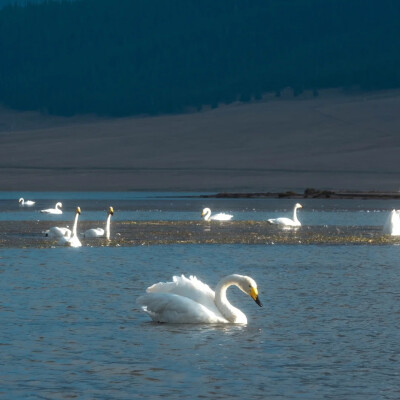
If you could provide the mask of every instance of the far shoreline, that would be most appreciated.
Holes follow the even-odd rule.
[[[246,193],[238,192],[224,192],[208,195],[200,195],[200,198],[236,199],[235,198],[241,199],[246,198],[250,199],[263,198],[277,198],[300,199],[379,199],[383,200],[388,199],[400,199],[400,192],[361,191],[345,190],[337,191],[312,189],[308,188],[302,193],[294,191],[272,192],[250,192]]]

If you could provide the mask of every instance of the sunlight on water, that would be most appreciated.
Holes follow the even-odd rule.
[[[32,234],[24,236],[15,230],[15,243],[25,240],[31,247],[12,246],[0,248],[0,295],[1,335],[0,398],[10,399],[27,398],[87,399],[182,398],[196,398],[307,399],[397,399],[399,395],[400,274],[399,269],[400,245],[265,244],[179,244],[143,246],[130,242],[124,246],[101,247],[101,243],[76,249],[57,247],[38,248],[39,237]],[[251,276],[257,281],[263,308],[259,308],[254,301],[235,288],[228,290],[228,299],[248,316],[247,326],[226,325],[222,326],[155,324],[134,302],[153,283],[170,280],[173,275],[193,274],[214,288],[220,278],[232,272]],[[380,236],[380,222],[368,223],[358,228],[338,223],[328,229],[319,224],[320,218],[345,212],[347,220],[356,221],[375,215],[383,216],[391,206],[387,202],[364,203],[361,210],[356,203],[334,211],[332,202],[313,203],[321,217],[302,211],[303,218],[316,218],[314,226],[304,228],[303,234],[317,234],[320,228],[374,237]],[[262,218],[285,210],[271,204],[220,202],[220,210],[250,210]],[[168,200],[159,200],[156,209],[162,210],[167,202],[171,213],[195,213],[201,202],[197,200]],[[221,236],[234,234],[234,224],[228,228],[192,223],[188,225],[188,232]],[[20,211],[14,200],[0,200],[0,215],[15,207],[21,215],[32,211]],[[138,209],[137,200],[114,199],[115,204],[123,204],[127,214]],[[179,225],[164,224],[149,230],[151,235]],[[238,222],[237,235],[246,234],[250,223]],[[89,211],[101,221],[103,202]],[[20,219],[18,227],[35,226],[33,221]],[[12,220],[3,217],[3,226],[12,225]],[[123,220],[116,221],[115,228],[124,227]],[[148,225],[144,222],[136,232],[141,232]]]

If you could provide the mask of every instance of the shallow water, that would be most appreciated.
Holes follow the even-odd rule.
[[[2,360],[0,367],[0,399],[101,399],[166,398],[337,399],[398,399],[400,395],[399,373],[400,349],[400,280],[399,267],[400,245],[299,244],[195,244],[139,245],[132,242],[119,247],[118,236],[109,247],[101,247],[101,243],[76,249],[49,246],[45,248],[12,246],[0,248],[0,345]],[[215,326],[154,324],[134,303],[150,284],[171,279],[173,274],[195,275],[213,287],[222,276],[232,273],[248,274],[258,282],[263,309],[235,288],[229,289],[228,298],[248,316],[247,326]],[[363,202],[361,206],[351,202],[337,212],[347,213],[347,221],[354,221],[378,214],[382,217],[392,206],[385,202]],[[195,212],[203,200],[153,199],[150,195],[148,201],[155,201],[159,210],[170,207],[170,213]],[[369,222],[359,228],[348,223],[344,228],[338,223],[328,229],[380,236],[380,226]],[[273,206],[257,205],[251,201],[240,203],[215,201],[224,211],[229,204],[233,210],[254,208],[269,216]],[[322,214],[334,213],[337,207],[325,200],[314,207]],[[15,240],[38,244],[39,237],[16,232]],[[143,199],[114,199],[124,204],[128,213]],[[327,228],[311,224],[305,226],[305,232]],[[0,200],[0,213],[6,213],[4,203],[12,200]],[[104,216],[100,208],[85,200],[94,206],[91,212]],[[33,224],[32,220],[20,218],[19,224]],[[304,220],[313,213],[302,210]],[[18,210],[21,215],[35,211]]]

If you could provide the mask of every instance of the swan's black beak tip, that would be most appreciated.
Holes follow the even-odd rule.
[[[263,307],[263,305],[259,299],[259,298],[258,296],[255,300],[256,303],[261,307]]]

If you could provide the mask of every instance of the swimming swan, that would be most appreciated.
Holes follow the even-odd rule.
[[[387,219],[387,220],[384,225],[383,229],[383,233],[388,234],[394,236],[399,236],[400,234],[400,211],[398,210],[392,210]]]
[[[54,209],[45,209],[40,211],[41,213],[54,214],[61,214],[63,213],[61,209],[59,208],[62,208],[62,204],[61,202],[57,202]]]
[[[205,221],[215,220],[222,221],[227,221],[232,219],[233,217],[233,215],[222,213],[216,214],[212,216],[211,217],[211,212],[210,208],[204,208],[201,215]]]
[[[294,227],[301,226],[301,224],[297,217],[297,212],[296,212],[298,208],[302,208],[302,204],[296,203],[294,207],[293,214],[293,219],[282,217],[274,219],[267,219],[268,223],[272,224],[276,224],[281,226]]]
[[[27,200],[26,201],[22,198],[19,199],[19,204],[22,206],[33,206],[35,203],[35,201]]]
[[[94,228],[86,230],[83,234],[84,237],[87,238],[106,237],[109,241],[110,237],[110,226],[111,216],[112,216],[114,212],[113,207],[109,207],[109,209],[107,215],[105,230],[101,228]]]
[[[77,235],[77,226],[78,218],[81,213],[81,211],[80,207],[77,207],[73,226],[72,231],[69,235],[67,231],[64,236],[62,236],[57,244],[73,247],[81,247],[82,245]]]
[[[146,294],[138,298],[137,302],[146,313],[156,322],[177,323],[228,323],[247,324],[246,314],[231,305],[227,299],[226,294],[227,289],[232,285],[236,286],[245,293],[252,297],[259,306],[262,307],[258,294],[257,284],[253,279],[247,276],[234,274],[222,278],[217,285],[215,292],[206,284],[203,283],[194,276],[187,278],[184,275],[180,276],[173,276],[173,282],[161,282],[153,285],[146,289]]]
[[[69,237],[71,236],[71,231],[69,228],[59,227],[53,227],[43,232],[44,233],[46,237],[52,238]]]

